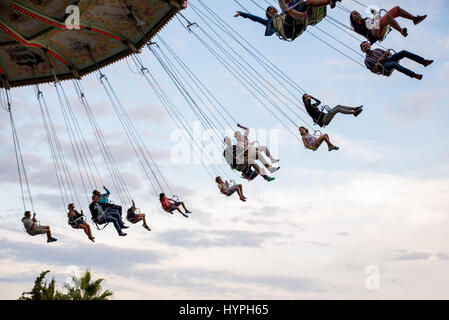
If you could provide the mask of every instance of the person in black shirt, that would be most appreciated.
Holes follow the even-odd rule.
[[[305,93],[302,98],[307,112],[311,116],[315,123],[321,127],[327,126],[332,120],[337,113],[347,114],[351,114],[357,117],[363,110],[363,106],[358,107],[354,108],[355,107],[349,107],[338,105],[332,109],[330,109],[327,113],[320,111],[318,107],[321,103],[319,100]]]

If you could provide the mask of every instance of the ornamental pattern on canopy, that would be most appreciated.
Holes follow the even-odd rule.
[[[156,34],[181,10],[187,6],[186,0],[19,0],[0,0],[0,63],[1,87],[7,86],[14,87],[54,81],[53,71],[60,80],[79,78],[102,67],[109,65],[134,53],[138,53],[143,46]],[[79,29],[70,29],[65,22],[78,8],[80,15]],[[69,6],[76,6],[75,11]]]

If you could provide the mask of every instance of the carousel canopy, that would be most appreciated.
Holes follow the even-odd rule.
[[[15,87],[54,81],[54,75],[61,80],[81,77],[98,69],[113,63],[131,54],[136,53],[180,10],[186,7],[186,0],[19,0],[0,0],[0,63],[1,87]],[[79,11],[79,25],[76,18]]]

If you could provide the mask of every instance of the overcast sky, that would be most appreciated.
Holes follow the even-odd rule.
[[[0,184],[3,222],[0,227],[0,299],[14,299],[30,287],[40,271],[50,269],[60,285],[72,274],[89,267],[97,277],[107,278],[105,286],[113,290],[115,299],[309,299],[324,298],[391,299],[404,298],[447,299],[449,256],[449,151],[448,133],[449,100],[447,75],[449,71],[448,2],[443,0],[421,1],[400,1],[399,5],[414,14],[429,14],[428,18],[418,26],[404,20],[399,21],[410,30],[406,39],[394,30],[381,45],[398,50],[406,49],[436,61],[428,69],[407,60],[403,64],[425,74],[421,82],[395,72],[391,78],[377,76],[322,43],[307,32],[292,43],[283,42],[275,37],[265,37],[262,25],[232,15],[241,8],[233,1],[205,1],[268,58],[310,93],[328,105],[365,105],[364,111],[360,117],[338,115],[326,131],[340,150],[329,153],[324,146],[316,152],[307,151],[279,123],[175,18],[159,34],[208,87],[237,121],[254,129],[260,141],[267,133],[267,144],[280,159],[281,168],[271,183],[258,179],[250,183],[239,179],[223,164],[222,170],[243,185],[248,201],[243,204],[236,195],[225,199],[201,164],[180,163],[172,156],[179,142],[176,127],[142,77],[134,73],[132,61],[121,61],[104,70],[171,186],[193,212],[190,218],[162,213],[158,202],[95,75],[87,76],[83,81],[85,91],[133,197],[142,211],[149,214],[150,233],[138,225],[130,227],[127,238],[118,237],[112,225],[100,232],[93,229],[96,243],[92,244],[82,232],[69,227],[63,210],[39,109],[31,87],[12,90],[15,115],[38,217],[42,224],[50,224],[58,243],[46,244],[44,236],[31,237],[24,233],[20,221],[23,211],[7,114],[0,117]],[[194,116],[154,57],[145,49],[140,56],[193,126]],[[49,105],[74,178],[78,177],[54,87],[45,84],[42,88]],[[77,113],[88,143],[93,146],[95,141],[70,84],[63,84]],[[359,43],[324,20],[319,26],[359,52]],[[380,288],[373,290],[367,288],[368,270],[379,270]],[[111,188],[111,198],[119,202],[99,156],[95,156],[104,182]],[[348,25],[349,19],[344,11],[335,9],[329,15]],[[329,42],[361,63],[363,58],[338,43]],[[263,12],[249,0],[241,0],[247,9],[263,17]],[[190,7],[182,14],[204,27],[201,20]],[[388,9],[399,3],[392,1],[370,1],[379,7]],[[82,207],[87,212],[86,196],[76,179]],[[353,1],[344,0],[343,4],[350,9],[365,10]],[[318,29],[311,27],[310,32],[329,41]],[[302,123],[286,123],[294,133]],[[245,56],[244,50],[233,43],[235,50]]]

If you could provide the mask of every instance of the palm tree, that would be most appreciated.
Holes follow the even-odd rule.
[[[33,289],[29,292],[23,292],[19,300],[63,300],[68,299],[67,295],[61,293],[55,289],[55,280],[54,278],[48,283],[44,280],[46,276],[51,270],[45,270],[47,271],[42,271],[35,281]]]
[[[70,300],[106,300],[113,295],[113,291],[107,290],[101,293],[102,289],[101,284],[104,279],[98,279],[93,281],[92,276],[90,270],[87,270],[81,278],[72,275],[73,285],[66,283],[64,286],[68,292],[67,294]]]

